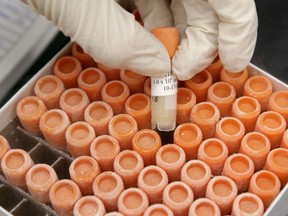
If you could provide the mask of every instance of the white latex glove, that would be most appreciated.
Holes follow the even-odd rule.
[[[70,37],[71,41],[75,41],[82,47],[84,51],[92,56],[94,60],[112,68],[129,69],[138,73],[149,76],[162,76],[171,70],[171,63],[167,52],[163,45],[148,31],[135,21],[134,16],[122,8],[118,3],[113,0],[24,0],[21,1],[31,6],[34,11],[45,16],[55,24],[65,35]]]
[[[252,57],[256,43],[258,22],[254,0],[160,0],[135,0],[136,5],[143,20],[145,28],[149,30],[153,29],[154,27],[175,26],[180,30],[181,44],[172,61],[172,70],[179,80],[185,80],[190,78],[207,67],[214,59],[218,53],[225,69],[231,72],[238,72],[243,70],[249,63]]]

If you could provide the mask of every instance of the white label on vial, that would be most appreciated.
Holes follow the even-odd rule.
[[[151,95],[154,96],[163,96],[172,95],[177,93],[177,85],[178,83],[176,77],[170,72],[162,78],[151,78]]]

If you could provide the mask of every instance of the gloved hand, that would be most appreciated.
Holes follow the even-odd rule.
[[[180,30],[181,44],[172,61],[172,70],[179,80],[186,80],[204,69],[214,60],[218,53],[225,69],[231,72],[240,72],[248,65],[252,57],[256,43],[258,22],[254,0],[161,0],[135,0],[138,9],[146,29],[150,30],[155,27],[166,26],[175,26]]]

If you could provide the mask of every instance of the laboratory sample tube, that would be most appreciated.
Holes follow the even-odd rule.
[[[268,108],[266,109],[280,113],[285,119],[286,120],[286,124],[288,124],[288,91],[283,90],[281,91],[276,91],[273,93],[271,95],[268,102]]]
[[[95,196],[99,198],[100,198],[104,205],[107,212],[114,211],[118,210],[117,209],[117,201],[124,188],[123,182],[121,178],[117,173],[109,171],[105,171],[107,172],[103,172],[96,177],[93,183],[93,191]]]
[[[106,214],[104,215],[106,216],[125,216],[123,214],[119,212],[113,211],[114,212],[110,212]]]
[[[62,80],[66,89],[70,88],[74,88],[77,87],[77,79],[79,75],[82,70],[82,67],[80,61],[76,58],[72,56],[62,56],[64,57],[60,57],[55,63],[53,67],[53,71],[56,76]]]
[[[140,130],[145,128],[150,129],[151,127],[151,100],[149,96],[143,93],[135,93],[128,98],[125,103],[125,109],[126,113],[130,115],[137,121],[138,129]]]
[[[75,158],[84,155],[90,155],[90,147],[92,142],[95,138],[96,136],[95,132],[93,128],[89,123],[83,121],[79,121],[73,123],[67,128],[65,136],[66,137],[67,145],[68,152],[72,155],[71,156]]]
[[[82,48],[78,44],[74,42],[72,45],[71,50],[72,56],[73,56],[79,60],[81,64],[83,69],[85,69],[91,67],[96,67],[97,65],[96,63],[91,56],[84,52]]]
[[[163,77],[151,77],[151,95],[152,101],[151,105],[152,109],[152,128],[154,129],[156,128],[161,131],[171,131],[175,129],[176,125],[177,93],[178,83],[177,78],[173,75],[173,71],[167,71],[167,74]],[[161,28],[156,28],[152,29],[152,32],[157,39],[159,39],[166,49],[171,60],[178,47],[179,43],[179,32],[176,27],[163,27]]]
[[[77,184],[71,180],[67,179],[64,179],[57,181],[51,188],[49,192],[49,197],[53,208],[57,215],[62,216],[73,216],[73,209],[75,204],[82,196],[79,188]]]
[[[53,109],[60,108],[59,101],[61,96],[65,89],[64,85],[61,79],[54,75],[45,75],[37,80],[34,87],[34,91],[35,95],[43,101],[45,105],[48,110]]]
[[[283,116],[278,113],[274,111],[267,111],[262,113],[261,113],[257,120],[255,128],[255,131],[262,133],[267,136],[267,137],[270,141],[271,145],[271,149],[273,149],[280,146],[281,140],[286,129],[286,122]]]
[[[221,172],[224,165],[224,163],[228,156],[228,149],[224,142],[216,138],[210,138],[205,140],[200,144],[200,145],[197,158],[207,163],[211,170],[212,175],[219,175]]]
[[[64,151],[67,150],[67,144],[65,135],[67,129],[71,124],[70,120],[67,114],[63,110],[59,109],[53,109],[49,110],[43,114],[40,120],[40,129],[46,141],[50,144],[56,148]]]
[[[81,121],[85,120],[84,119],[84,111],[88,105],[89,105],[90,101],[86,93],[82,89],[78,88],[72,88],[64,91],[60,98],[60,105],[61,109],[65,111],[72,122]]]
[[[254,173],[252,177],[251,176],[250,184],[248,190],[248,192],[255,194],[260,197],[260,198],[263,202],[264,206],[265,211],[266,210],[280,192],[281,184],[279,179],[273,172],[266,170],[261,170],[255,173]]]
[[[147,76],[142,75],[130,70],[121,70],[120,73],[120,78],[123,82],[127,84],[129,88],[131,94],[139,93],[143,93],[144,91],[144,84],[147,78]]]
[[[101,99],[101,91],[103,87],[106,83],[107,81],[104,73],[100,70],[96,68],[86,68],[88,69],[84,69],[79,75],[77,81],[79,88],[85,91],[90,101],[102,100]]]
[[[193,191],[191,189],[188,185],[183,182],[179,181],[175,181],[168,184],[164,190],[163,195],[163,204],[164,204],[170,208],[173,212],[175,216],[179,216],[188,215],[189,208],[192,203],[194,199]]]
[[[248,96],[250,96],[258,100],[261,106],[261,112],[263,112],[267,110],[268,102],[271,95],[273,91],[273,86],[270,80],[264,76],[262,75],[256,75],[251,77],[245,82],[244,87],[243,95]]]
[[[177,126],[174,132],[173,137],[173,143],[174,143],[179,146],[184,150],[186,156],[186,160],[188,161],[192,159],[196,159],[197,158],[198,150],[200,145],[203,140],[202,132],[200,128],[195,124],[191,123],[184,123],[178,126]]]
[[[221,175],[229,177],[236,183],[238,190],[239,194],[240,193],[247,191],[250,181],[251,177],[254,173],[254,164],[252,160],[247,155],[240,153],[234,153],[227,158],[224,164],[223,169]]]
[[[43,113],[47,111],[47,109],[43,101],[37,97],[35,96],[29,96],[22,98],[17,104],[16,113],[21,124],[24,129],[30,132],[35,135],[40,135],[41,131],[39,125],[40,119]]]
[[[233,86],[230,84],[226,82],[216,82],[209,87],[207,95],[207,101],[214,103],[218,108],[220,112],[220,116],[223,117],[230,116],[233,103],[236,98],[236,92]]]
[[[5,154],[11,149],[10,145],[8,141],[4,136],[0,135],[0,175],[2,172],[1,165],[1,161]]]
[[[120,150],[120,146],[118,141],[113,137],[109,135],[100,135],[95,138],[92,142],[90,148],[90,153],[92,157],[96,159],[100,168],[101,172],[108,171],[113,171],[113,165],[115,157],[119,154]]]
[[[150,165],[150,166],[145,167],[140,173],[138,177],[138,188],[145,192],[149,200],[150,205],[157,203],[162,203],[163,192],[166,187],[168,184],[168,177],[164,169],[154,165]]]
[[[102,89],[101,94],[102,100],[107,103],[112,107],[115,116],[116,115],[121,113],[125,113],[125,103],[128,98],[130,95],[130,93],[128,85],[122,81],[118,80],[114,80],[107,82]]]
[[[120,69],[116,69],[110,68],[98,62],[97,65],[98,68],[102,71],[103,71],[106,77],[107,81],[116,80],[120,80]]]
[[[254,171],[258,171],[262,169],[266,160],[267,156],[270,151],[271,145],[269,140],[264,134],[257,132],[250,132],[245,135],[242,140],[240,146],[239,153],[242,153],[248,156],[253,161],[254,165]]]
[[[206,193],[206,198],[207,198],[213,201],[219,206],[221,213],[221,215],[226,215],[230,213],[232,209],[233,202],[237,195],[238,191],[237,192],[237,187],[235,183],[231,178],[224,176],[214,176],[210,181],[207,186]]]
[[[92,187],[94,179],[100,174],[100,170],[99,166],[97,162],[94,158],[87,156],[81,156],[73,160],[69,167],[69,172],[71,180],[72,180],[78,185],[82,195],[89,195],[93,194],[93,187]]]
[[[270,151],[265,162],[264,169],[272,172],[277,175],[281,183],[281,187],[283,187],[287,184],[288,180],[288,162],[287,164],[288,158],[288,150],[283,148],[277,148]]]
[[[190,122],[190,115],[192,108],[196,103],[196,96],[193,91],[187,88],[181,87],[179,89],[178,87],[177,98],[177,117],[176,121],[177,125],[178,125]]]
[[[155,131],[151,129],[142,129],[144,130],[139,130],[134,136],[132,140],[132,144],[133,150],[140,154],[143,159],[144,163],[145,166],[150,165],[155,165],[156,163],[156,154],[162,145],[162,143],[160,135]]]
[[[115,157],[114,162],[114,171],[122,178],[125,188],[134,187],[138,186],[137,185],[138,176],[141,171],[144,167],[144,163],[142,157],[136,151],[130,150],[123,150]]]
[[[223,117],[216,125],[215,135],[214,137],[219,139],[223,141],[226,145],[227,146],[229,155],[233,154],[238,152],[241,142],[242,139],[245,134],[245,129],[244,125],[241,121],[236,118],[232,117]]]
[[[200,72],[195,75],[190,79],[185,81],[183,86],[192,90],[196,96],[196,99],[197,103],[203,102],[207,100],[207,95],[209,87],[212,85],[212,75],[207,71],[205,70]]]
[[[230,72],[222,68],[221,72],[220,73],[220,81],[223,81],[228,83],[232,85],[235,89],[236,93],[236,97],[239,97],[243,95],[243,93],[244,85],[248,78],[249,73],[246,67],[243,71],[234,73],[235,72]]]
[[[110,121],[108,125],[108,128],[109,134],[118,140],[120,147],[121,150],[130,149],[132,149],[132,140],[135,134],[137,133],[138,129],[137,123],[135,119],[131,116],[127,114],[118,114],[113,117]]]
[[[231,216],[236,216],[245,215],[256,216],[263,215],[264,213],[264,206],[262,200],[256,195],[252,193],[246,192],[247,193],[242,193],[238,195],[235,199],[233,203],[232,209]]]
[[[106,213],[105,207],[103,203],[100,199],[95,196],[84,196],[86,197],[81,197],[75,204],[73,210],[73,215],[76,216],[90,216],[95,215],[100,216],[104,216]]]
[[[221,216],[221,212],[219,206],[213,201],[207,198],[200,198],[198,199],[194,200],[189,209],[189,211],[188,216]]]
[[[148,78],[147,78],[144,84],[144,93],[150,97],[151,97],[151,77],[150,77]]]
[[[216,82],[218,82],[220,78],[220,73],[223,66],[223,65],[219,56],[220,55],[217,55],[211,64],[207,66],[208,67],[204,70],[206,70],[211,74],[213,79],[213,83]]]
[[[281,140],[280,147],[288,149],[288,129],[286,129]]]
[[[159,203],[155,204],[153,204],[148,207],[145,211],[143,216],[154,216],[158,215],[161,216],[159,215],[168,216],[174,216],[174,215],[171,209],[166,206],[166,205]]]
[[[149,203],[147,195],[140,189],[136,188],[129,188],[125,190],[124,190],[119,197],[118,202],[118,211],[127,216],[130,216],[143,215],[145,211],[149,206]]]
[[[28,191],[33,198],[39,202],[49,204],[50,202],[49,196],[49,192],[52,186],[58,181],[58,177],[54,169],[50,166],[46,164],[39,163],[32,166],[28,171],[25,178],[28,190]]]
[[[184,150],[180,147],[174,144],[166,144],[159,149],[156,155],[156,165],[160,167],[165,170],[168,176],[169,182],[175,181],[179,181],[180,179],[181,174],[181,170],[186,161],[186,158]]]
[[[236,118],[238,119],[244,124],[246,133],[254,131],[257,119],[259,116],[261,112],[261,106],[259,102],[254,98],[246,96],[241,96],[243,97],[236,98],[232,106],[231,116]]]
[[[102,135],[108,134],[108,124],[109,122],[112,118],[114,114],[113,115],[113,111],[110,105],[105,102],[101,101],[94,101],[87,106],[84,112],[84,120],[90,124],[94,129],[97,136]]]
[[[4,175],[9,183],[24,190],[27,190],[27,187],[25,179],[26,174],[30,168],[34,165],[34,163],[29,154],[25,151],[21,149],[10,149],[4,156],[1,161],[1,168]]]
[[[194,196],[195,199],[202,197],[205,197],[206,189],[208,182],[211,180],[212,176],[210,167],[203,161],[199,160],[190,160],[182,167],[181,174],[181,181],[185,183],[192,189]]]
[[[209,102],[202,102],[193,106],[192,110],[191,111],[191,122],[194,123],[198,126],[199,126],[202,132],[203,138],[204,139],[210,138],[214,136],[216,125],[220,118],[220,114],[219,110],[213,103]]]

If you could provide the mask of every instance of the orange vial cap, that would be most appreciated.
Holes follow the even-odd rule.
[[[75,204],[73,210],[73,215],[76,216],[91,216],[95,215],[100,216],[104,216],[106,213],[105,207],[103,203],[100,199],[95,196],[87,196],[80,198]]]
[[[95,67],[98,65],[96,63],[91,56],[85,53],[84,52],[82,48],[76,43],[73,43],[72,46],[71,51],[73,56],[79,60],[81,62],[82,68]]]
[[[221,214],[220,208],[218,206],[215,202],[209,199],[205,198],[200,198],[196,200],[195,200],[190,207],[188,216],[220,216]]]
[[[146,76],[139,74],[133,71],[127,70],[121,70],[120,73],[120,78],[123,82],[127,84],[131,93],[131,94],[138,93],[143,93],[144,91],[144,84],[147,78]]]
[[[285,118],[286,122],[287,125],[288,123],[288,91],[277,91],[273,93],[272,94],[269,99],[268,104],[268,110],[274,111],[279,113]]]
[[[212,75],[213,81],[214,82],[215,82],[219,81],[220,77],[220,73],[223,66],[223,65],[219,56],[218,54],[216,57],[210,65],[208,65],[208,67],[204,70],[206,70]]]
[[[166,205],[158,203],[156,204],[150,205],[145,211],[143,216],[158,216],[156,215],[163,216],[161,215],[166,216],[174,216],[174,215],[171,209],[169,209]]]
[[[7,140],[4,136],[0,135],[0,163],[1,165],[1,161],[4,156],[11,148],[8,141]],[[0,165],[0,173],[2,172],[1,167]]]
[[[288,129],[286,129],[283,135],[280,145],[280,147],[288,149]]]
[[[103,71],[106,77],[107,81],[116,80],[120,80],[120,69],[116,69],[110,68],[100,63],[97,63],[97,67],[102,71]]]
[[[150,77],[148,78],[147,78],[144,84],[144,93],[150,97],[151,97],[151,77]]]

